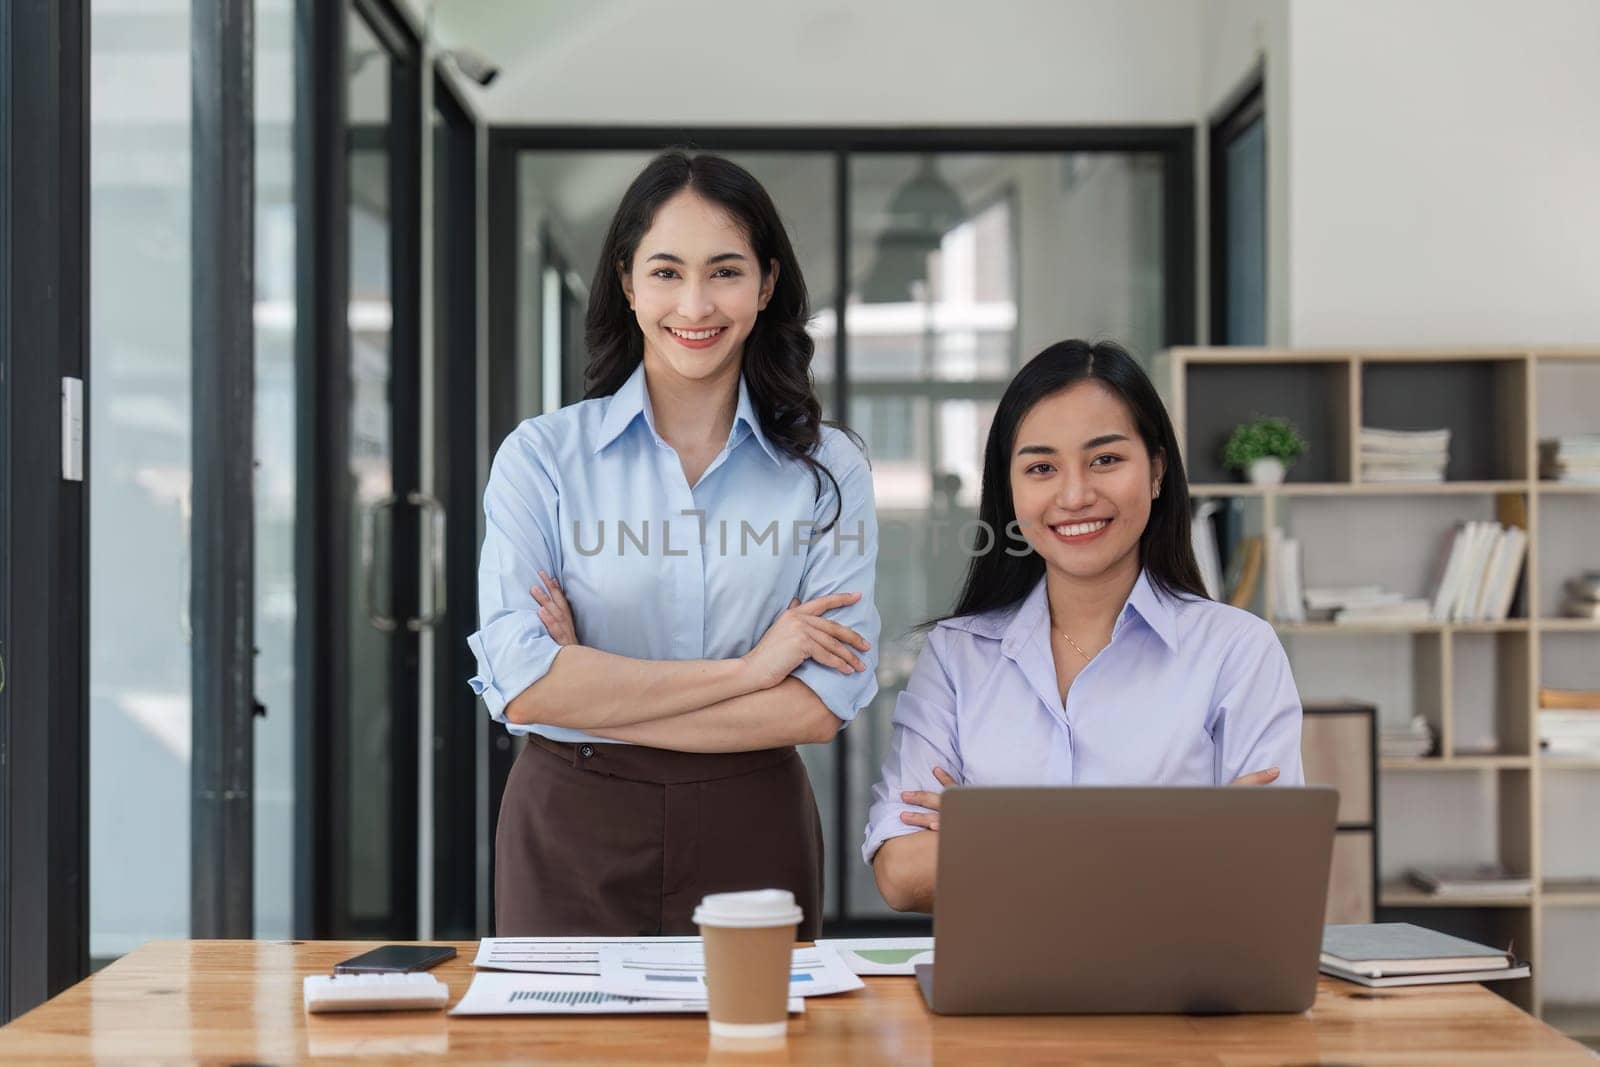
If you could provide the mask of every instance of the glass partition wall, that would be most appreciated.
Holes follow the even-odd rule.
[[[516,215],[490,230],[491,269],[515,273],[514,302],[490,301],[491,330],[515,339],[514,350],[490,353],[516,387],[518,420],[582,398],[583,316],[603,234],[626,185],[663,143],[690,143],[725,154],[750,170],[770,191],[794,242],[811,297],[816,355],[813,370],[826,419],[842,421],[864,439],[872,466],[880,528],[877,601],[883,620],[877,700],[831,745],[802,748],[822,810],[827,844],[827,911],[832,929],[867,929],[892,918],[858,852],[873,784],[889,739],[893,707],[921,646],[916,624],[949,611],[966,568],[978,502],[984,442],[1001,392],[1019,365],[1053,341],[1069,337],[1118,339],[1141,358],[1192,337],[1193,266],[1189,259],[1192,134],[1187,130],[1041,134],[1022,144],[1006,133],[948,131],[936,136],[850,132],[594,132],[495,130],[491,138],[490,181],[515,182],[498,194]]]
[[[191,312],[190,4],[176,1],[154,10],[114,0],[90,3],[89,343],[97,385],[88,396],[89,616],[89,782],[90,954],[98,959],[119,955],[152,938],[188,937],[190,927],[191,635],[189,626],[192,379]]]

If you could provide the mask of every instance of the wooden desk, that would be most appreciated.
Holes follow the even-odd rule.
[[[30,1063],[127,1060],[273,1064],[360,1056],[362,1064],[433,1058],[450,1063],[541,1062],[1066,1063],[1096,1061],[1237,1065],[1336,1063],[1596,1065],[1589,1052],[1480,986],[1464,985],[1374,991],[1324,978],[1314,1010],[1300,1016],[938,1017],[927,1012],[912,978],[871,978],[862,992],[811,999],[806,1015],[792,1019],[787,1045],[780,1051],[756,1053],[710,1048],[704,1018],[659,1016],[449,1018],[442,1012],[307,1017],[302,1010],[301,979],[372,946],[368,943],[306,942],[152,942],[0,1030],[0,1061]],[[462,942],[457,958],[434,972],[451,987],[452,1005],[468,988],[476,942]]]

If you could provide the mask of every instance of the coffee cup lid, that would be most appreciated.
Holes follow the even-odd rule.
[[[711,894],[704,897],[694,913],[693,920],[696,924],[723,927],[767,927],[785,925],[797,925],[803,920],[803,910],[797,906],[792,892],[778,889],[764,889],[751,891]]]

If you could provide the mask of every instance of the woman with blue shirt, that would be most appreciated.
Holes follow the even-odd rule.
[[[978,518],[986,529],[954,613],[934,624],[894,713],[891,748],[873,794],[863,851],[886,901],[898,910],[932,911],[941,792],[954,785],[1125,785],[1304,784],[1300,758],[1301,705],[1282,646],[1265,620],[1207,598],[1191,548],[1189,495],[1171,422],[1151,382],[1130,355],[1115,344],[1063,341],[1045,350],[1018,373],[1000,401],[987,444]]]
[[[828,741],[874,697],[878,617],[873,602],[877,531],[869,470],[861,453],[842,432],[823,426],[811,382],[807,289],[772,200],[748,172],[719,157],[667,153],[651,162],[628,188],[606,237],[587,312],[587,400],[522,423],[498,450],[485,495],[486,531],[479,571],[480,629],[469,640],[479,670],[471,682],[494,718],[529,741],[507,781],[496,837],[496,927],[500,936],[690,934],[692,909],[707,892],[776,887],[793,891],[806,914],[801,936],[816,936],[822,909],[822,832],[809,782],[794,745]]]

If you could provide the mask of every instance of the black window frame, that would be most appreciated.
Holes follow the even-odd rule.
[[[438,65],[433,71],[433,105],[442,123],[433,140],[433,217],[424,223],[433,227],[432,263],[425,264],[434,279],[433,387],[435,399],[435,479],[445,515],[445,608],[436,629],[432,737],[432,937],[466,939],[477,935],[485,920],[478,876],[486,862],[479,818],[481,808],[479,784],[489,738],[487,718],[476,713],[476,699],[465,681],[476,669],[467,638],[476,628],[476,547],[479,541],[483,473],[479,463],[482,421],[478,407],[479,330],[478,137],[481,122]]]
[[[1244,85],[1237,100],[1224,108],[1209,127],[1208,148],[1209,321],[1208,336],[1212,345],[1227,345],[1235,342],[1228,335],[1228,278],[1230,263],[1230,249],[1228,243],[1228,183],[1230,171],[1227,153],[1228,147],[1260,121],[1265,138],[1266,105],[1264,75],[1258,71]],[[1267,249],[1262,248],[1264,268]],[[1261,185],[1266,190],[1266,174]],[[1269,239],[1264,229],[1264,243]]]
[[[351,744],[345,707],[349,690],[348,588],[352,565],[345,482],[349,466],[349,299],[348,151],[352,143],[381,143],[388,151],[392,325],[389,404],[396,425],[421,426],[422,185],[423,85],[427,73],[418,29],[394,0],[296,0],[295,123],[296,305],[296,457],[295,817],[294,928],[298,937],[414,937],[418,926],[419,728],[415,681],[421,645],[416,629],[402,625],[393,635],[390,692],[413,695],[392,702],[390,758],[394,767],[389,800],[390,906],[386,916],[358,919],[350,914],[347,858],[351,834],[345,792],[359,786],[340,778]],[[418,614],[420,523],[413,499],[419,490],[421,448],[406,446],[392,457],[393,522],[389,553],[393,616],[409,620]],[[388,54],[391,110],[385,129],[351,128],[347,120],[346,19],[353,13],[363,20]]]
[[[519,256],[520,215],[518,163],[522,151],[658,151],[673,145],[709,151],[831,152],[835,157],[837,291],[832,300],[836,317],[842,320],[849,283],[849,167],[852,157],[880,153],[931,152],[1015,153],[1134,152],[1161,154],[1163,161],[1164,344],[1172,347],[1196,340],[1196,297],[1194,156],[1198,129],[1193,126],[1072,127],[817,128],[496,126],[489,130],[487,172],[489,217],[496,222],[488,231],[489,436],[492,448],[515,427],[518,293],[523,292]],[[851,917],[847,863],[833,865],[838,916],[824,924],[830,937],[928,930],[928,917]],[[850,823],[849,730],[843,730],[836,740],[834,796],[835,836],[846,857],[858,829]],[[835,321],[836,366],[831,409],[841,419],[849,412],[848,336],[841,321]],[[509,761],[492,767],[488,783],[490,811],[496,815]]]
[[[191,7],[191,64],[192,420],[191,449],[193,520],[191,524],[190,577],[192,735],[190,849],[190,928],[194,938],[248,938],[254,935],[254,836],[255,700],[254,401],[254,0],[211,0]]]
[[[0,302],[0,372],[5,378],[0,462],[7,463],[0,513],[8,578],[0,600],[0,629],[7,637],[7,675],[0,711],[0,991],[0,1021],[9,1020],[68,987],[88,973],[88,487],[89,425],[83,424],[84,480],[62,478],[62,378],[83,380],[83,411],[89,408],[88,247],[89,5],[84,1],[15,0],[0,7],[0,48],[6,49],[0,127],[5,163],[0,196]]]

